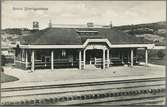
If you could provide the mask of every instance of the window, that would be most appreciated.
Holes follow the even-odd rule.
[[[66,51],[64,50],[62,50],[62,56],[66,56]]]

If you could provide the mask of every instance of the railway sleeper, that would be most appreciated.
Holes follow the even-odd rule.
[[[21,101],[13,102],[7,102],[1,103],[4,105],[23,105],[32,104],[30,105],[37,104],[54,104],[54,103],[56,104],[58,102],[70,101],[75,100],[82,100],[93,99],[97,99],[109,97],[113,97],[126,96],[135,96],[141,94],[152,94],[154,95],[160,93],[165,92],[165,89],[163,88],[159,89],[155,89],[139,90],[130,91],[126,92],[127,91],[123,92],[119,92],[109,93],[110,92],[106,93],[100,93],[90,94],[86,94],[75,96],[65,96],[57,98],[58,97],[52,98],[38,99]]]

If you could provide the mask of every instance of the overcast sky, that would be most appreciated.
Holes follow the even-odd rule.
[[[51,18],[53,24],[84,24],[88,22],[92,22],[96,24],[101,24],[103,25],[108,24],[112,21],[113,26],[132,24],[147,23],[153,22],[164,21],[166,20],[166,5],[165,1],[3,1],[2,4],[2,28],[15,28],[13,27],[22,28],[20,27],[32,28],[32,22],[35,21],[39,21],[40,25],[40,28],[44,28],[48,26],[48,23]],[[24,10],[24,8],[44,8],[44,10],[35,10],[37,11],[29,10]],[[19,8],[23,10],[16,10],[14,9]]]

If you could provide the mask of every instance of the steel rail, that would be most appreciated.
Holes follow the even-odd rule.
[[[91,86],[104,85],[111,84],[109,85],[114,84],[122,84],[131,83],[144,82],[148,82],[152,81],[150,82],[157,81],[165,81],[165,77],[162,77],[158,78],[153,78],[139,79],[123,80],[108,81],[92,82],[77,83],[65,84],[48,85],[34,86],[17,87],[7,88],[1,88],[1,92],[17,91],[32,90],[44,89],[59,88],[63,88],[78,87]]]

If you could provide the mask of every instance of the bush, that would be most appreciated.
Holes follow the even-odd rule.
[[[163,59],[165,55],[165,53],[163,51],[159,50],[157,54],[157,56],[161,59]]]
[[[6,73],[1,73],[0,83],[10,82],[19,80],[19,78],[9,75],[5,74]]]

